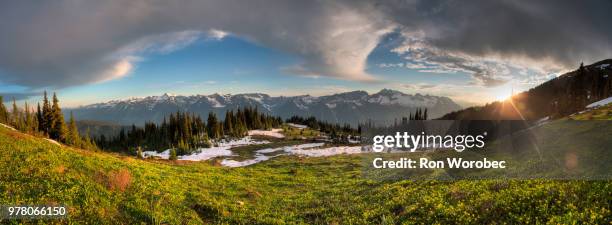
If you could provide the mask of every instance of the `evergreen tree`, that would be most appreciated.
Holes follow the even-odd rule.
[[[24,124],[24,131],[30,133],[35,131],[34,124],[33,126],[34,119],[33,119],[28,105],[26,101],[24,104],[24,120],[23,118]]]
[[[73,113],[71,111],[69,121],[68,130],[66,138],[66,144],[73,146],[80,146],[80,136],[78,132],[78,127],[77,129],[76,123],[74,119]]]
[[[173,147],[170,151],[169,156],[169,160],[176,160],[178,159],[176,150]]]
[[[22,130],[23,128],[22,123],[22,119],[20,115],[20,112],[17,106],[15,98],[13,98],[12,111],[12,115],[10,119],[11,120],[11,124],[14,128],[18,130]]]
[[[207,123],[207,131],[210,139],[212,139],[216,140],[221,138],[221,127],[219,123],[215,114],[211,112],[210,112],[208,116]]]
[[[260,120],[262,125],[268,128],[281,126],[282,122],[282,118],[259,114],[253,114],[254,110],[247,108],[242,109],[238,109],[235,114],[232,110],[227,112],[225,121],[220,121],[214,113],[209,113],[206,124],[198,115],[181,112],[176,112],[164,117],[160,125],[150,122],[146,122],[144,127],[138,127],[134,125],[129,129],[121,129],[118,136],[109,138],[101,136],[94,139],[98,145],[106,149],[125,152],[131,154],[140,146],[145,150],[156,150],[173,148],[178,155],[190,154],[199,148],[207,148],[211,146],[210,140],[218,140],[226,136],[236,138],[245,137],[248,133],[247,124],[251,123],[255,120]],[[248,112],[249,117],[245,116],[245,112]],[[316,121],[313,116],[312,120]]]
[[[51,128],[54,123],[53,118],[53,116],[50,103],[48,99],[47,93],[48,92],[44,91],[43,103],[42,116],[41,120],[39,122],[39,126],[41,130],[45,135],[49,135]]]
[[[236,136],[233,130],[234,130],[234,122],[233,113],[231,110],[227,110],[226,113],[224,123],[224,132],[231,137],[236,137]]]
[[[143,150],[142,152],[142,147],[138,146],[137,149],[137,153],[136,151],[137,157],[137,158],[142,159],[144,159]]]
[[[42,127],[41,121],[43,121],[44,120],[40,105],[40,103],[37,104],[36,119],[36,123],[37,131],[42,131],[43,128]]]
[[[61,142],[65,142],[67,134],[67,130],[66,126],[61,109],[59,105],[59,101],[55,93],[54,92],[53,98],[53,102],[50,113],[51,117],[50,122],[51,122],[51,126],[49,134],[49,136],[53,139]]]
[[[9,115],[6,106],[4,104],[3,96],[0,96],[0,123],[7,124],[8,126],[9,122]]]

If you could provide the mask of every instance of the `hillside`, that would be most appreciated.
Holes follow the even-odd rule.
[[[611,102],[604,105],[603,104],[588,108],[588,109],[577,113],[570,116],[569,118],[577,120],[612,120],[612,102]],[[609,98],[601,101],[600,102],[604,103],[610,101],[612,101],[612,97]],[[609,101],[604,101],[607,100]]]
[[[565,74],[543,83],[527,91],[514,95],[511,99],[499,102],[490,103],[484,106],[472,107],[446,114],[439,119],[449,120],[538,120],[545,117],[558,118],[570,115],[583,110],[589,104],[612,96],[612,76],[612,59],[608,59],[586,66],[581,66],[576,70]]]
[[[573,223],[608,224],[612,216],[610,207],[612,184],[606,181],[500,180],[458,181],[384,181],[368,179],[361,175],[363,168],[362,157],[345,155],[319,158],[281,157],[247,167],[231,168],[215,166],[207,162],[171,162],[163,160],[140,160],[119,155],[81,150],[58,145],[45,140],[0,127],[0,178],[0,204],[66,204],[69,208],[69,218],[64,223],[119,223],[192,224],[213,223],[236,224],[390,224],[415,221],[426,223]]]
[[[163,117],[178,111],[192,112],[204,117],[211,111],[222,117],[227,110],[240,108],[249,106],[256,107],[262,112],[287,119],[292,116],[300,116],[305,117],[314,116],[321,120],[333,123],[348,123],[356,126],[358,122],[363,122],[371,118],[374,122],[389,123],[395,119],[407,116],[418,108],[428,108],[430,117],[438,117],[461,107],[448,98],[428,95],[410,95],[392,90],[384,89],[377,93],[369,94],[364,91],[356,91],[317,97],[307,95],[287,97],[282,96],[276,97],[258,93],[252,94],[222,95],[216,94],[211,95],[177,96],[168,94],[125,100],[119,100],[89,105],[72,109],[65,110],[67,116],[71,110],[78,120],[89,120],[108,121],[126,125],[136,124],[141,125],[148,121],[161,122]]]

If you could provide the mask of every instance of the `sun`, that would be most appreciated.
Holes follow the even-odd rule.
[[[513,89],[511,85],[504,85],[502,86],[494,88],[496,89],[493,94],[496,101],[504,101],[510,99],[510,98],[513,94]]]
[[[511,94],[509,93],[505,93],[507,94],[500,94],[496,96],[496,100],[499,101],[503,101],[508,100],[511,96]]]

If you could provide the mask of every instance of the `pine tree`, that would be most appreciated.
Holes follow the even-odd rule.
[[[169,156],[169,160],[176,160],[178,159],[176,150],[173,147],[170,151]]]
[[[46,91],[44,91],[43,103],[42,116],[40,122],[39,120],[39,125],[40,129],[45,135],[49,135],[53,123],[53,116],[51,108]]]
[[[7,124],[8,126],[9,122],[9,115],[6,106],[4,104],[3,96],[0,96],[0,123]]]
[[[40,105],[40,103],[37,104],[36,119],[36,123],[37,131],[42,131],[43,128],[42,127],[41,121],[43,121],[44,120]]]
[[[68,145],[75,146],[80,146],[80,136],[78,132],[78,127],[77,129],[76,123],[73,116],[73,114],[71,111],[69,121],[68,130],[66,138],[66,142]]]
[[[216,116],[214,113],[210,112],[208,116],[207,123],[207,131],[210,139],[217,140],[221,138],[221,128]]]
[[[55,93],[54,92],[53,98],[53,102],[50,115],[51,115],[51,126],[49,134],[52,139],[62,142],[65,142],[67,134],[67,130],[63,115],[61,111],[61,109],[59,105],[59,101]]]
[[[137,158],[142,159],[144,159],[143,150],[142,152],[142,147],[138,146],[137,149],[137,153],[136,151],[137,157]]]
[[[98,148],[96,144],[90,137],[90,131],[88,127],[86,131],[85,130],[85,134],[83,137],[79,137],[81,141],[80,140],[80,144],[81,148],[85,149],[94,150],[98,149]],[[123,130],[122,131],[123,133]]]
[[[26,132],[33,132],[35,131],[33,123],[34,121],[30,112],[29,106],[28,105],[26,101],[24,104],[24,109],[25,113],[23,121],[24,121],[24,129],[22,129]]]
[[[23,130],[21,114],[17,106],[15,98],[13,98],[12,111],[12,115],[10,121],[11,119],[11,124],[14,128],[18,130]]]
[[[234,120],[233,116],[233,112],[231,110],[227,110],[226,113],[224,123],[224,128],[225,134],[226,134],[232,137],[236,137],[236,135],[233,131],[234,129],[233,120]]]

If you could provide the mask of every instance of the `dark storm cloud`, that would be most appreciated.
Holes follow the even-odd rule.
[[[30,98],[30,97],[42,95],[43,94],[35,92],[21,93],[14,93],[0,92],[0,96],[2,96],[4,102],[9,102],[13,100],[14,98],[17,102],[18,101]]]
[[[1,1],[0,6],[0,81],[33,87],[44,87],[49,86],[62,87],[111,79],[126,75],[140,58],[158,45],[183,46],[203,35],[210,34],[217,39],[219,32],[207,32],[213,30],[228,32],[268,47],[279,49],[298,56],[303,60],[301,64],[293,66],[294,71],[307,75],[330,76],[345,79],[366,80],[373,79],[365,71],[365,60],[370,51],[376,47],[379,37],[385,34],[390,28],[374,10],[369,10],[370,4],[360,3],[346,5],[329,1],[301,1],[265,0],[243,1],[232,0],[206,1],[158,1],[136,0],[86,1],[61,0],[57,1]],[[185,37],[185,31],[194,31],[189,33],[192,37]]]
[[[609,21],[612,21],[612,1],[602,0],[577,1],[559,0],[528,1],[524,0],[507,1],[473,0],[466,1],[448,0],[437,0],[435,1],[397,1],[379,6],[385,13],[396,22],[403,25],[403,29],[412,32],[417,31],[421,32],[421,41],[430,48],[443,53],[453,53],[465,56],[492,58],[524,66],[531,66],[546,70],[565,69],[573,68],[581,61],[592,62],[612,57],[612,29]]]
[[[398,30],[408,41],[396,51],[410,61],[424,65],[423,72],[458,71],[470,73],[477,83],[487,86],[495,86],[507,81],[509,68],[529,67],[543,73],[570,68],[580,61],[591,62],[611,56],[612,31],[609,24],[612,19],[612,1],[601,0],[581,1],[504,1],[477,0],[465,1],[442,0],[370,1],[286,1],[281,0],[223,1],[159,1],[137,0],[83,1],[66,0],[52,1],[0,1],[0,82],[22,85],[35,89],[45,87],[64,87],[113,79],[125,76],[141,58],[151,54],[163,54],[186,46],[207,36],[218,39],[229,33],[265,46],[293,54],[303,61],[297,65],[287,65],[283,71],[311,76],[327,76],[341,79],[366,81],[376,79],[365,71],[367,57],[385,34]]]

